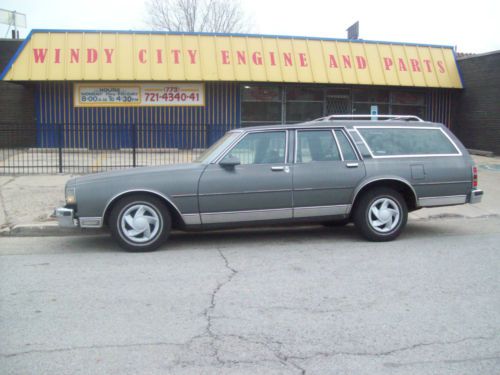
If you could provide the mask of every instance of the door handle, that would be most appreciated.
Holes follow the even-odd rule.
[[[359,165],[359,163],[346,163],[346,167],[349,168],[357,168]]]
[[[284,171],[285,173],[289,173],[290,171],[290,167],[288,166],[273,166],[272,165],[271,170],[275,172],[280,171]]]

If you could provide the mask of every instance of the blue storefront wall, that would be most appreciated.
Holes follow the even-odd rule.
[[[141,148],[180,148],[187,149],[204,148],[212,144],[227,131],[240,126],[240,102],[239,85],[232,83],[205,83],[205,107],[73,107],[73,84],[69,82],[51,82],[37,84],[35,97],[37,134],[37,147],[54,147],[100,149]]]

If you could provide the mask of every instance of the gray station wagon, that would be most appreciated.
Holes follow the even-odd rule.
[[[129,251],[145,251],[157,249],[168,237],[172,229],[208,229],[260,224],[318,222],[328,225],[341,225],[353,222],[363,237],[371,241],[388,241],[396,238],[405,226],[409,212],[425,207],[452,205],[480,202],[483,192],[477,188],[477,170],[468,152],[456,137],[443,125],[424,121],[412,116],[378,116],[376,120],[347,119],[342,116],[330,116],[313,121],[299,124],[241,128],[229,132],[191,164],[138,168],[77,177],[68,181],[65,188],[66,206],[55,210],[60,225],[67,227],[97,228],[106,227],[121,246]]]

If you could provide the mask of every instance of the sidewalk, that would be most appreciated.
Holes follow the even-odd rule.
[[[54,208],[64,205],[64,183],[73,176],[68,174],[55,174],[53,175],[0,176],[0,236],[38,236],[71,235],[83,232],[78,230],[59,229],[55,220],[50,217]],[[500,217],[500,158],[494,158],[478,156],[474,156],[479,172],[479,187],[485,191],[482,202],[474,205],[467,205],[421,209],[409,215],[409,220],[428,220],[444,218],[474,218],[494,216]]]

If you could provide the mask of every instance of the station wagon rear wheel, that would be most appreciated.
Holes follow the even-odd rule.
[[[171,219],[168,210],[162,202],[157,198],[146,195],[136,195],[121,199],[113,208],[110,217],[109,223],[112,235],[122,248],[129,251],[138,252],[142,252],[155,250],[165,242],[170,232],[171,226]]]
[[[398,237],[406,224],[408,213],[406,202],[400,193],[392,189],[384,188],[376,188],[367,192],[361,197],[357,205],[354,214],[354,221],[357,228],[363,237],[371,241],[389,241]]]

